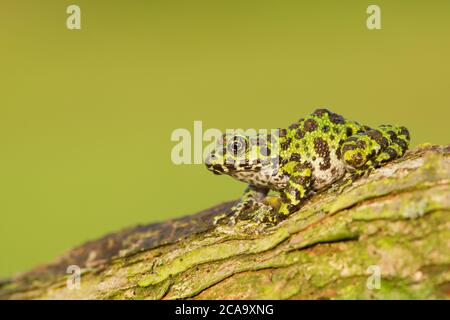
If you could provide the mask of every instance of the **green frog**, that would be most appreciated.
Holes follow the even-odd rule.
[[[208,169],[218,175],[226,174],[249,185],[239,202],[231,209],[231,213],[218,218],[216,223],[227,222],[232,224],[241,219],[251,219],[269,223],[277,223],[299,209],[311,195],[330,186],[338,180],[352,181],[391,161],[404,155],[409,146],[410,136],[406,126],[382,125],[376,128],[372,128],[347,119],[326,109],[317,109],[311,114],[294,123],[287,128],[277,129],[275,133],[250,135],[225,133],[218,141],[216,147],[205,160]],[[280,195],[277,206],[268,206],[265,201],[269,191],[277,191]],[[267,214],[252,216],[252,212],[263,206]]]

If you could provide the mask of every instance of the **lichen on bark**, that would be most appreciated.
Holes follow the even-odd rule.
[[[228,210],[233,202],[223,204],[191,216],[150,225],[129,228],[75,248],[52,263],[0,282],[0,298],[5,299],[316,299],[448,299],[450,295],[450,146],[423,145],[407,153],[405,157],[387,165],[360,179],[340,193],[336,186],[314,196],[305,206],[278,225],[266,228],[250,222],[240,222],[234,226],[213,226],[214,216]],[[70,289],[66,284],[66,267],[74,264],[82,268],[81,289]],[[381,276],[378,286],[371,285],[375,269]]]

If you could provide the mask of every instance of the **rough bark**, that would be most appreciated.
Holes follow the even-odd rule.
[[[448,299],[450,295],[450,146],[423,145],[411,151],[403,158],[375,171],[367,177],[360,179],[341,192],[335,187],[316,195],[299,211],[277,226],[264,228],[259,225],[244,222],[232,227],[213,227],[213,216],[227,210],[233,203],[227,203],[188,217],[150,225],[133,227],[85,244],[70,251],[54,262],[0,283],[0,299],[315,299],[320,298],[343,299]],[[81,289],[71,289],[66,285],[68,265],[77,265],[82,268]],[[377,289],[375,277],[378,270],[381,276],[380,285]]]

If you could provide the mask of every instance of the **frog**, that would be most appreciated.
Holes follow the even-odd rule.
[[[408,129],[404,126],[386,124],[373,128],[348,119],[325,108],[319,108],[285,128],[278,128],[268,133],[257,133],[253,135],[232,132],[223,134],[205,160],[207,169],[218,175],[226,175],[247,184],[244,194],[228,213],[217,217],[215,224],[224,223],[233,224],[241,220],[251,220],[261,223],[277,224],[304,206],[311,196],[328,188],[339,182],[344,187],[350,184],[360,177],[369,175],[372,171],[404,155],[410,145],[410,135]],[[276,205],[267,200],[269,193],[279,194]]]

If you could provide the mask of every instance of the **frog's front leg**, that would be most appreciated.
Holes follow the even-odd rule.
[[[264,206],[263,201],[270,189],[266,188],[260,187],[250,184],[246,189],[240,200],[231,208],[231,212],[227,215],[223,215],[216,217],[215,224],[224,222],[226,221],[232,224],[234,224],[238,219],[242,220],[246,220],[251,218],[247,213],[251,212],[255,210],[260,206]]]
[[[233,206],[231,210],[236,217],[240,215],[244,212],[248,210],[256,207],[262,204],[263,200],[269,192],[269,188],[258,187],[254,185],[250,184],[246,189],[239,202],[234,206]]]
[[[291,174],[288,183],[287,188],[280,193],[281,199],[281,203],[279,208],[277,214],[272,217],[272,222],[277,222],[283,220],[287,217],[292,213],[298,210],[308,197],[311,193],[312,189],[312,171],[311,166],[305,163],[298,163]]]

